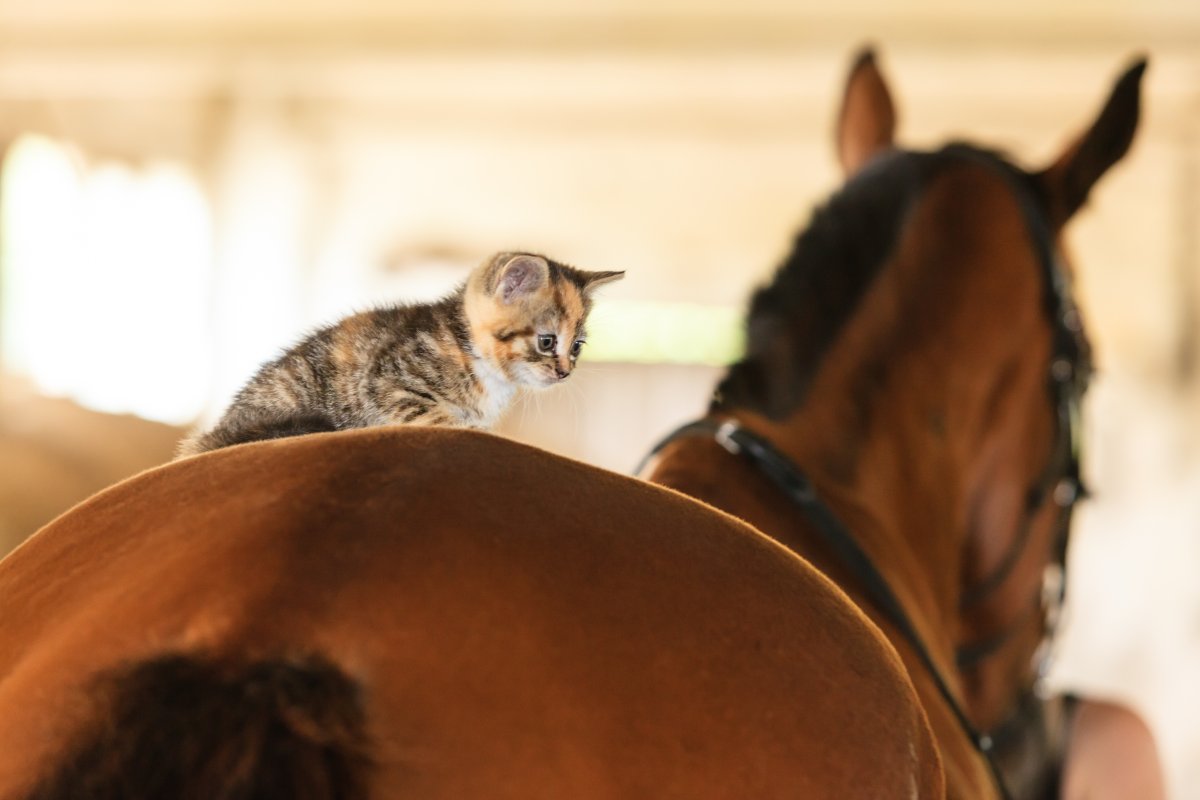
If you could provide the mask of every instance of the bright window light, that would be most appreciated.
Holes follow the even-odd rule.
[[[591,315],[588,325],[587,360],[632,363],[662,363],[726,365],[740,357],[744,348],[744,330],[742,310],[732,308],[679,303],[600,301]]]
[[[303,210],[290,172],[255,163],[251,192],[229,206],[221,262],[224,282],[218,279],[210,208],[195,179],[181,167],[161,163],[137,168],[110,162],[89,162],[63,144],[42,136],[23,136],[9,150],[0,174],[0,355],[4,369],[27,376],[41,390],[101,411],[133,414],[170,423],[185,423],[213,413],[262,361],[296,338],[304,323],[301,249],[294,232],[303,228]],[[601,300],[589,322],[588,361],[727,365],[741,355],[744,339],[740,309],[689,304]],[[214,325],[213,308],[221,307],[220,322]]]
[[[86,164],[65,146],[41,136],[24,136],[10,148],[0,179],[0,228],[2,281],[0,285],[0,340],[5,368],[28,376],[41,391],[70,398],[100,411],[133,413],[146,418],[176,423],[192,420],[201,411],[210,381],[209,324],[208,315],[212,265],[210,209],[196,182],[183,168],[162,164],[136,169],[110,163]]]

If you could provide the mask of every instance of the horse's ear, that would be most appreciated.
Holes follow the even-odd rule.
[[[1052,220],[1056,227],[1065,223],[1085,202],[1091,188],[1106,171],[1126,154],[1132,141],[1139,119],[1142,77],[1147,65],[1146,58],[1140,58],[1133,63],[1118,80],[1095,122],[1062,153],[1052,165],[1037,176],[1045,190]]]
[[[837,124],[836,143],[839,160],[846,177],[850,177],[875,155],[893,146],[896,122],[895,110],[888,87],[876,63],[874,51],[866,47],[856,57],[847,80]]]

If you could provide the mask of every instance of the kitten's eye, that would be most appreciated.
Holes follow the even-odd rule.
[[[570,353],[573,358],[578,356],[580,353],[584,344],[584,340],[576,340],[573,344],[571,348]]]
[[[550,355],[554,354],[556,343],[556,336],[552,334],[542,334],[537,337],[537,348],[539,352],[546,355]]]

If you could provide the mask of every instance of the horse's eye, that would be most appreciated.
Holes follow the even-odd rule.
[[[554,353],[556,342],[556,336],[552,334],[542,334],[537,337],[537,348],[542,354],[550,355]]]
[[[584,341],[582,340],[576,340],[573,344],[570,352],[572,357],[578,357],[581,351]]]

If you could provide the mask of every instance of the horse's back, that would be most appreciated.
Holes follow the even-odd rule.
[[[461,430],[403,429],[314,436],[235,448],[168,465],[110,489],[51,524],[0,565],[0,696],[0,798],[29,796],[30,786],[70,786],[63,765],[96,744],[106,716],[124,720],[146,711],[145,684],[168,697],[219,684],[290,680],[303,686],[269,709],[302,730],[331,723],[362,729],[343,736],[309,737],[327,750],[362,746],[338,768],[356,774],[372,797],[931,797],[941,792],[939,768],[923,713],[894,653],[842,594],[803,562],[746,526],[680,495],[490,436]],[[154,733],[203,753],[199,724]],[[314,695],[361,710],[339,716],[308,708]],[[99,689],[124,681],[125,692]]]

